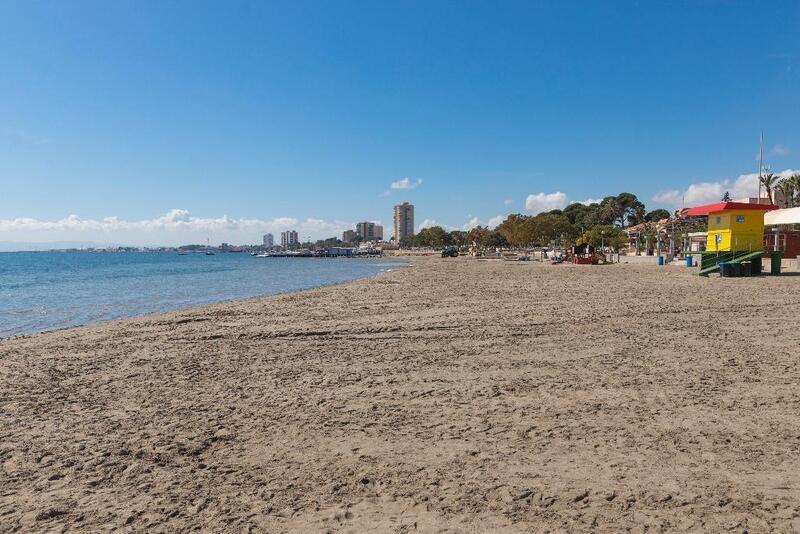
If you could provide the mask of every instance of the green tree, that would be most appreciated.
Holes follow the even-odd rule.
[[[466,239],[469,244],[476,243],[477,245],[482,247],[487,246],[492,231],[485,227],[477,226],[471,229],[467,234]]]
[[[651,211],[646,214],[643,221],[650,222],[656,222],[662,219],[670,218],[670,212],[664,209],[659,208]]]
[[[416,243],[420,246],[438,248],[449,244],[449,235],[441,226],[434,226],[432,227],[424,228],[419,231],[415,237]]]
[[[531,242],[541,245],[546,245],[555,240],[562,238],[570,240],[574,239],[578,232],[577,228],[571,223],[566,215],[550,212],[537,215],[530,220],[531,232],[532,237]]]
[[[449,244],[459,247],[466,245],[468,242],[468,238],[467,240],[468,232],[458,230],[454,230],[449,233],[449,239],[448,237]]]
[[[770,202],[774,202],[773,191],[779,180],[778,176],[770,172],[769,172],[761,176],[760,181],[764,187],[768,198]]]
[[[787,208],[795,206],[795,198],[798,193],[798,188],[800,188],[800,174],[794,174],[782,180],[776,185],[775,190],[781,194],[782,198],[782,207]]]
[[[495,229],[501,234],[510,245],[515,246],[523,246],[529,244],[533,238],[532,226],[530,221],[532,217],[519,214],[511,214]]]
[[[615,219],[614,221],[624,228],[631,222],[635,223],[638,214],[644,217],[644,205],[637,198],[635,194],[624,192],[616,196],[614,200],[614,204],[616,208]]]
[[[489,233],[485,246],[492,248],[498,248],[507,247],[509,244],[503,235],[499,231],[494,230]]]
[[[616,251],[627,244],[629,240],[627,233],[618,227],[611,225],[599,225],[594,227],[590,230],[583,233],[576,242],[578,244],[589,244],[596,247],[603,245],[610,247]]]

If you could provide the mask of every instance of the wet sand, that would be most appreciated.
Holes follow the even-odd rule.
[[[696,277],[683,268],[642,265],[583,266],[430,258],[378,277],[315,290],[193,309],[0,341],[0,532],[75,530],[269,532],[503,532],[800,531],[800,276],[728,279]]]

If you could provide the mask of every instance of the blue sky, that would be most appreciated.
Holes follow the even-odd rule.
[[[213,241],[255,242],[262,231],[296,226],[317,238],[332,235],[357,220],[379,220],[390,227],[392,204],[406,200],[416,204],[418,224],[427,219],[457,228],[518,212],[630,190],[650,207],[671,206],[695,183],[708,197],[720,188],[747,189],[740,176],[755,171],[759,131],[765,131],[767,162],[776,170],[800,168],[800,10],[799,2],[432,2],[36,2],[4,0],[0,10],[0,240],[48,241],[67,238],[140,243],[173,243],[210,234]],[[391,184],[406,179],[415,188],[392,189]]]

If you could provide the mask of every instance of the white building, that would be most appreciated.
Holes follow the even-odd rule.
[[[293,230],[281,232],[281,245],[284,249],[291,248],[295,246],[299,243],[298,238],[298,233]]]

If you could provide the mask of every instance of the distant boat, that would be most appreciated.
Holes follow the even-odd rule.
[[[210,248],[210,239],[207,239],[207,244],[205,252],[205,255],[210,256],[216,255],[215,254]]]
[[[184,256],[188,255],[188,253],[184,251],[180,251],[179,250],[178,255]]]

